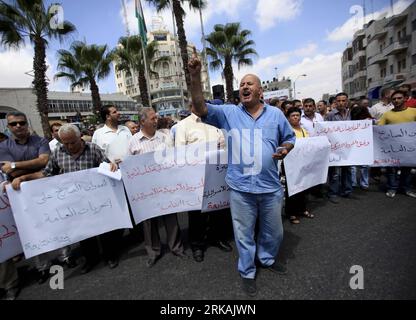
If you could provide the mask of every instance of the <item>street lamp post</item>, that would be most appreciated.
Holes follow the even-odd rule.
[[[296,82],[300,77],[304,77],[308,76],[306,74],[302,74],[302,75],[297,76],[294,82],[294,100],[296,100]]]

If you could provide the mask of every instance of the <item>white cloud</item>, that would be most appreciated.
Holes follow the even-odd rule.
[[[301,93],[297,95],[297,98],[304,98],[311,97],[318,100],[321,99],[323,94],[328,93],[334,93],[337,91],[342,91],[341,66],[341,62],[342,52],[337,52],[329,55],[319,54],[311,58],[306,58],[302,61],[283,70],[283,74],[284,74],[294,80],[298,79],[296,82],[296,91]],[[306,73],[306,77],[298,77],[298,76]]]
[[[30,87],[33,79],[30,75],[24,74],[33,70],[33,48],[28,46],[17,50],[12,50],[4,51],[0,52],[0,87]]]
[[[289,63],[293,58],[306,57],[315,54],[317,49],[317,45],[313,43],[309,43],[306,47],[297,49],[293,51],[282,52],[274,55],[262,58],[249,67],[242,67],[239,71],[237,65],[233,66],[235,75],[235,76],[239,81],[246,73],[254,73],[259,75],[263,79],[270,79],[276,76],[276,72],[275,68],[278,68],[277,73],[280,77],[287,74],[281,72],[281,68],[285,65]]]
[[[280,21],[285,21],[293,19],[301,13],[302,5],[303,0],[258,0],[256,9],[255,13],[256,17],[256,21],[261,30],[265,30],[269,29],[273,27]]]
[[[296,84],[296,91],[301,93],[296,98],[304,98],[311,97],[317,100],[321,99],[323,94],[339,92],[342,90],[341,67],[341,61],[342,53],[338,52],[326,55],[322,54],[318,54],[314,51],[310,50],[311,56],[305,58],[298,63],[288,65],[289,59],[282,64],[287,66],[278,70],[279,78],[288,77],[293,81],[297,79]],[[263,80],[269,80],[277,74],[274,69],[278,56],[288,57],[304,50],[300,49],[292,52],[288,52],[259,60],[257,63],[250,67],[239,70],[234,65],[235,79],[235,89],[237,88],[236,84],[246,73],[253,73],[258,75]],[[211,85],[221,84],[225,85],[220,75],[216,74],[211,80]],[[303,74],[306,74],[306,77],[298,77]],[[313,43],[306,48],[313,47]]]
[[[348,41],[352,39],[354,33],[359,30],[363,27],[364,20],[363,18],[364,14],[363,9],[361,6],[356,5],[351,7],[350,12],[353,16],[344,23],[343,25],[336,28],[332,31],[328,32],[327,40],[332,41]],[[383,17],[387,17],[391,16],[391,7],[385,7],[379,11],[365,15],[365,21],[368,22],[374,19],[379,19]],[[412,2],[412,0],[400,0],[395,3],[393,9],[395,15],[399,14],[407,8]]]

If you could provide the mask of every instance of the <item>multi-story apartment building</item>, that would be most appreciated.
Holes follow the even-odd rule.
[[[400,14],[378,20],[374,20],[368,23],[363,29],[356,32],[352,42],[344,51],[342,61],[342,68],[343,90],[348,93],[351,98],[355,98],[368,97],[372,99],[379,99],[379,92],[382,87],[393,87],[403,83],[410,83],[412,87],[416,87],[416,1]]]
[[[150,86],[151,101],[152,105],[160,115],[176,115],[177,111],[186,107],[188,90],[187,89],[183,67],[183,63],[180,54],[179,43],[169,31],[162,29],[153,31],[148,34],[148,42],[154,41],[158,41],[158,51],[154,59],[164,56],[169,57],[169,61],[160,63],[154,66],[153,70],[157,72],[158,76],[150,75]],[[140,92],[138,81],[138,74],[126,75],[126,72],[115,72],[117,91],[126,95],[141,103]],[[207,99],[211,97],[209,78],[206,66],[203,63],[201,77],[204,94]],[[188,42],[188,54],[191,58],[193,51],[193,45]]]

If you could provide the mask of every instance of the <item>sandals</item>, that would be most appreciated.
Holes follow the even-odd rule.
[[[295,216],[290,216],[289,221],[290,219],[290,223],[295,224],[300,224],[300,220]]]
[[[312,219],[314,218],[314,215],[309,212],[310,211],[305,211],[303,214],[303,216],[307,218]]]

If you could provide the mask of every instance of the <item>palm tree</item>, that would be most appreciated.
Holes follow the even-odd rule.
[[[139,85],[141,101],[144,106],[149,106],[149,95],[145,73],[145,68],[143,56],[142,43],[140,36],[134,35],[127,37],[121,37],[119,40],[119,46],[114,51],[115,59],[117,60],[116,71],[125,71],[127,75],[139,74]],[[152,69],[160,62],[169,61],[169,57],[164,56],[156,58],[158,42],[153,41],[147,45],[145,49],[146,59],[149,63],[149,73],[157,78],[159,74]]]
[[[229,23],[225,25],[220,24],[214,25],[214,31],[206,37],[208,43],[207,54],[211,61],[209,66],[214,70],[222,69],[226,84],[226,95],[227,101],[232,101],[233,97],[233,82],[234,76],[232,64],[233,61],[237,63],[239,68],[246,65],[252,65],[253,61],[248,57],[251,55],[257,55],[257,53],[253,47],[255,44],[253,40],[247,40],[251,33],[249,30],[241,30],[241,26],[240,23]]]
[[[54,78],[67,78],[71,83],[71,87],[72,89],[78,86],[84,87],[89,85],[91,92],[93,107],[92,111],[95,115],[99,115],[101,104],[99,89],[97,82],[104,79],[110,74],[113,57],[113,53],[107,51],[107,45],[88,45],[84,42],[80,41],[76,41],[71,44],[70,50],[59,50],[58,55],[59,59],[57,68],[62,71],[56,74]]]
[[[48,110],[47,89],[48,83],[46,79],[46,48],[50,39],[58,39],[62,41],[64,36],[68,35],[76,29],[74,25],[67,21],[64,21],[58,25],[53,23],[54,15],[52,8],[58,4],[54,4],[46,8],[43,0],[14,0],[13,4],[9,4],[4,1],[0,1],[0,28],[1,44],[10,48],[19,48],[24,45],[26,37],[34,46],[34,57],[33,62],[34,78],[33,83],[37,98],[37,109],[40,115],[43,132],[46,137],[51,138],[48,117]]]
[[[206,4],[206,0],[145,0],[149,3],[156,7],[157,12],[160,12],[166,9],[172,9],[175,17],[177,29],[180,50],[183,63],[185,78],[188,90],[189,90],[191,82],[189,73],[188,68],[188,56],[187,45],[188,47],[184,26],[184,22],[185,12],[181,5],[188,1],[190,10],[191,9],[197,10],[205,8]]]

